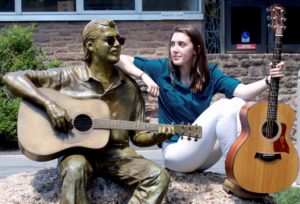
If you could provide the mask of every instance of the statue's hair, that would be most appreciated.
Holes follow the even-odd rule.
[[[84,54],[83,61],[84,61],[89,65],[91,62],[91,54],[87,46],[87,42],[96,40],[98,37],[102,35],[103,31],[103,27],[107,26],[116,29],[116,25],[114,21],[107,19],[96,19],[91,21],[84,27],[83,34],[82,33],[83,43]]]

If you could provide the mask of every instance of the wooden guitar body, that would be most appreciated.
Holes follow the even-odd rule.
[[[268,124],[266,120],[267,116],[268,102],[249,102],[244,105],[240,113],[240,117],[242,125],[242,132],[235,143],[232,146],[228,152],[225,165],[227,177],[248,191],[258,193],[270,193],[282,191],[290,186],[296,178],[298,173],[299,163],[298,155],[294,146],[290,140],[290,133],[295,116],[293,109],[289,106],[285,104],[278,104],[278,116],[276,124],[271,124],[274,131],[271,137],[266,133]]]
[[[80,131],[74,128],[66,134],[53,129],[45,111],[37,107],[31,103],[25,100],[22,100],[19,109],[17,131],[19,144],[20,148],[24,155],[33,160],[42,161],[50,160],[55,158],[66,150],[77,147],[80,147],[92,149],[98,149],[104,147],[109,140],[110,130],[106,129],[91,129],[87,131]],[[79,100],[70,98],[50,89],[43,88],[42,91],[45,95],[62,107],[65,108],[71,118],[75,118],[78,114],[84,114],[89,116],[92,118],[110,119],[110,114],[109,109],[106,103],[100,100],[93,99],[85,100]]]

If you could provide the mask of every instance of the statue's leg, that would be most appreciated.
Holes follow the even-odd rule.
[[[160,204],[162,201],[166,193],[170,179],[168,172],[160,165],[137,154],[133,149],[129,148],[124,148],[120,153],[121,153],[118,157],[114,156],[114,158],[108,159],[110,161],[105,162],[106,168],[107,173],[111,175],[112,177],[122,181],[129,185],[136,185],[136,189],[134,190],[133,194],[128,203],[131,204]]]
[[[86,188],[88,181],[92,174],[93,170],[90,164],[86,158],[82,155],[71,155],[66,157],[59,161],[58,167],[60,170],[62,181],[61,193],[60,204],[84,204],[89,203],[86,193]]]

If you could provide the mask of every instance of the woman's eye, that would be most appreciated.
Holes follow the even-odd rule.
[[[184,47],[186,46],[186,43],[182,42],[179,42],[178,45],[183,48]]]
[[[175,45],[175,43],[174,42],[170,42],[170,47],[174,47]]]

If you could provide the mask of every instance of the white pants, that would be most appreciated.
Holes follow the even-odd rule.
[[[165,167],[171,170],[179,172],[191,172],[198,169],[203,170],[207,169],[217,162],[221,158],[222,154],[225,156],[231,146],[235,141],[241,130],[241,126],[239,118],[239,114],[241,107],[245,104],[244,100],[237,98],[231,99],[221,99],[215,102],[194,121],[193,125],[197,125],[202,127],[202,137],[195,142],[193,139],[189,140],[185,137],[177,142],[164,142],[162,145]]]

